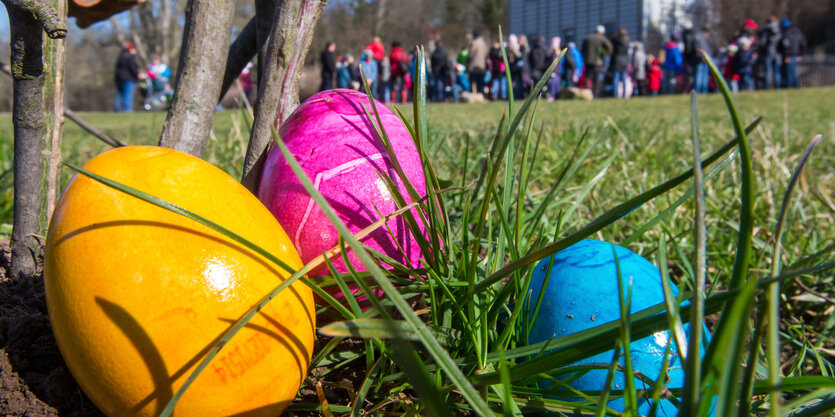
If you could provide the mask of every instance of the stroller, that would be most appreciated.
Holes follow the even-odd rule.
[[[147,77],[139,84],[143,95],[144,101],[143,106],[146,111],[163,111],[168,110],[173,94],[168,77],[157,76],[155,78]]]

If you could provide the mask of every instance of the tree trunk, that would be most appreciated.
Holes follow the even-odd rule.
[[[172,105],[165,122],[159,144],[168,147],[201,157],[206,146],[223,79],[230,42],[231,25],[235,6],[235,0],[189,0],[186,11],[186,22]]]
[[[272,139],[271,129],[277,129],[299,104],[298,88],[302,67],[313,36],[313,30],[328,0],[284,0],[277,9],[264,61],[263,70],[259,75],[260,79],[253,126],[244,164],[242,184],[252,191],[256,191],[259,182],[263,158]]]
[[[54,209],[60,190],[60,175],[62,132],[64,121],[64,67],[66,55],[65,50],[66,42],[64,38],[58,39],[46,39],[44,50],[44,59],[47,70],[44,91],[46,133],[44,137],[42,154],[46,170],[44,174],[47,188],[45,197],[46,209],[42,218],[42,225],[47,225]],[[50,0],[59,17],[66,20],[67,12],[67,0]]]
[[[43,58],[43,29],[52,37],[62,37],[66,35],[66,27],[61,15],[57,14],[50,4],[39,0],[3,0],[9,15],[11,38],[11,65],[13,78],[14,172],[14,202],[13,229],[11,241],[12,259],[10,273],[12,280],[34,275],[40,250],[39,236],[42,230],[41,218],[46,218],[46,212],[42,217],[41,190],[42,186],[41,161],[41,143],[51,143],[53,138],[51,133],[45,129],[48,121],[51,129],[55,126],[48,114],[54,109],[53,105],[44,107],[44,87],[47,76]],[[46,148],[47,153],[51,153],[51,148]],[[65,14],[66,6],[60,11]],[[60,139],[60,127],[57,132]]]

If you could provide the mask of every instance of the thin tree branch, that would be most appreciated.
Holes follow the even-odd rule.
[[[121,147],[126,145],[121,142],[105,133],[81,118],[79,115],[69,108],[64,108],[64,115],[83,129],[103,142],[113,147]]]
[[[268,147],[272,140],[271,129],[276,129],[299,104],[298,87],[303,63],[311,42],[315,25],[319,18],[327,0],[283,0],[277,8],[264,62],[263,71],[259,74],[260,80],[253,125],[243,169],[242,184],[253,192],[257,190],[264,158]]]
[[[14,7],[34,15],[37,19],[37,21],[49,37],[53,39],[65,38],[67,34],[67,26],[65,20],[61,18],[53,6],[45,0],[2,0],[7,9]]]
[[[207,144],[213,118],[223,79],[230,42],[230,34],[235,5],[235,0],[190,0],[186,9],[186,22],[172,105],[165,122],[159,144],[171,148],[201,157]]]
[[[125,145],[116,139],[108,135],[80,117],[79,115],[69,108],[64,107],[63,112],[64,116],[72,121],[92,135],[107,144],[113,147],[120,147]],[[0,72],[12,76],[11,69],[7,63],[0,62]]]
[[[816,291],[806,285],[798,278],[794,278],[795,283],[799,286],[806,292],[812,295],[816,296],[829,303],[835,306],[835,299],[834,299]]]
[[[256,38],[256,19],[252,18],[248,23],[234,41],[230,47],[226,63],[226,67],[223,81],[220,93],[218,98],[218,102],[222,99],[228,90],[240,74],[248,62],[252,60],[255,56],[259,47]]]

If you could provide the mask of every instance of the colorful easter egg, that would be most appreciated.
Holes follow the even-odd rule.
[[[72,374],[97,407],[108,416],[158,416],[174,394],[230,326],[291,274],[243,245],[199,223],[102,184],[86,176],[76,175],[68,184],[51,218],[45,249],[45,287],[47,307],[57,343]],[[312,291],[299,280],[281,292],[226,344],[180,399],[173,415],[188,416],[277,416],[293,400],[307,371],[313,347],[315,320]],[[171,149],[147,146],[137,146],[114,149],[91,160],[84,169],[160,198],[216,222],[275,255],[293,270],[303,266],[288,236],[267,209],[249,191],[224,172],[201,159]]]
[[[627,295],[631,284],[631,314],[663,302],[664,298],[660,271],[650,262],[624,247],[597,240],[583,240],[555,254],[547,285],[543,290],[550,257],[543,259],[534,269],[530,288],[532,292],[529,313],[531,317],[540,293],[544,290],[541,306],[530,333],[529,343],[536,343],[572,334],[609,322],[619,320],[621,316],[617,270],[619,265],[623,286],[623,295]],[[668,329],[659,329],[655,334],[630,342],[630,354],[633,370],[655,381],[660,375],[667,345],[671,343],[671,352],[666,376],[668,388],[683,388],[685,379],[684,362]],[[590,371],[570,381],[569,385],[580,390],[599,391],[604,389],[608,370],[599,369]],[[611,364],[613,351],[607,351],[579,361],[575,364]],[[661,400],[658,405],[658,415],[676,415],[678,409],[668,400]],[[626,388],[623,372],[616,372],[611,389],[620,390]],[[652,404],[648,398],[639,398],[639,413],[647,416]],[[621,398],[609,402],[609,406],[616,411],[623,411],[625,401]],[[651,387],[635,376],[633,385],[640,390]],[[678,295],[678,289],[671,284],[673,295]],[[684,325],[685,334],[689,334],[689,325]],[[569,374],[559,378],[567,378],[577,375]],[[624,364],[623,355],[618,362]]]
[[[398,174],[374,126],[378,122],[371,112],[371,106],[367,96],[356,91],[337,89],[318,93],[301,104],[281,127],[279,134],[318,191],[323,195],[352,233],[356,234],[376,221],[398,209],[395,199],[380,174],[386,174],[393,179],[407,204],[412,202],[403,179]],[[338,244],[338,232],[306,191],[277,147],[273,147],[265,163],[257,195],[288,233],[305,264]],[[374,101],[382,126],[404,174],[420,196],[425,196],[425,182],[422,164],[413,140],[400,118],[381,103]],[[414,267],[420,265],[421,251],[404,218],[400,216],[388,220],[387,224],[361,239],[364,244],[400,262]],[[356,270],[366,270],[354,253],[349,250],[348,259]],[[341,256],[332,258],[336,270],[342,274],[348,270]],[[310,272],[313,277],[329,273],[324,265]],[[413,212],[422,233],[423,226],[414,208]]]

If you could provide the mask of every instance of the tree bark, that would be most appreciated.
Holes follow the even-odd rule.
[[[42,141],[42,155],[45,166],[44,176],[47,189],[45,195],[45,210],[42,210],[42,225],[48,225],[60,191],[60,176],[62,132],[64,121],[64,67],[66,54],[65,49],[66,41],[62,38],[57,39],[46,39],[44,47],[44,59],[47,70],[44,91],[44,99],[45,103],[44,116],[46,124],[46,131]],[[67,0],[49,0],[60,18],[66,20],[67,12]]]
[[[42,29],[50,36],[61,37],[66,36],[66,25],[51,5],[40,0],[3,0],[9,15],[11,40],[11,70],[13,78],[14,172],[14,200],[13,229],[11,241],[12,260],[9,274],[14,280],[34,275],[40,250],[39,235],[41,231],[41,144],[45,134],[44,109],[44,87],[46,74],[44,70]]]
[[[230,42],[231,25],[235,6],[235,0],[189,0],[186,11],[186,24],[183,37],[183,42],[172,104],[164,125],[159,145],[171,148],[201,157],[206,146],[223,79]]]
[[[327,0],[283,0],[275,11],[275,16],[268,44],[262,72],[259,74],[260,80],[253,125],[243,169],[242,184],[253,192],[257,190],[264,158],[267,149],[272,140],[271,128],[277,129],[299,104],[298,87],[304,60],[312,40],[315,25],[319,18]]]
[[[256,14],[254,19],[255,21],[257,44],[259,85],[261,83],[264,66],[267,61],[268,40],[272,32],[273,23],[278,18],[276,11],[279,0],[255,0],[255,8]]]

